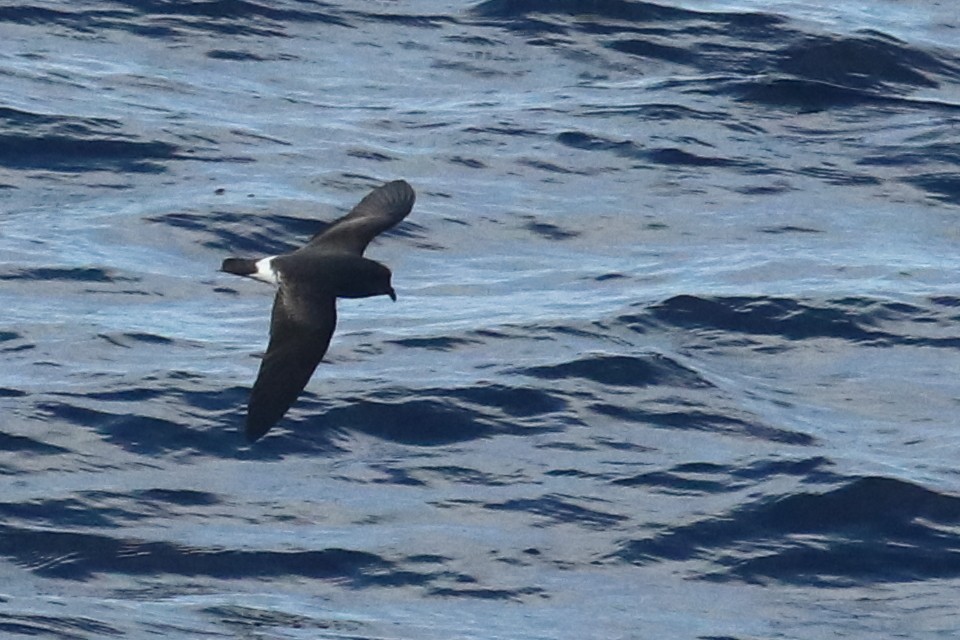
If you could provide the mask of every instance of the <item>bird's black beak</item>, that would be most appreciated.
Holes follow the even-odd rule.
[[[392,301],[396,302],[397,298],[395,291],[391,288],[388,293],[388,294]]]

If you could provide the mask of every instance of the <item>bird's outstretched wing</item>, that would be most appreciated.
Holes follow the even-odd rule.
[[[315,247],[334,252],[343,252],[362,255],[369,242],[377,235],[397,224],[409,214],[415,202],[415,193],[411,186],[403,180],[395,180],[375,189],[366,196],[345,216],[335,221],[326,229],[312,238],[307,246],[311,248]]]
[[[247,440],[253,442],[265,434],[286,412],[302,392],[327,349],[336,325],[335,297],[329,296],[309,299],[297,298],[294,291],[281,287],[276,296],[273,307],[268,348],[263,358],[249,401],[245,433]]]

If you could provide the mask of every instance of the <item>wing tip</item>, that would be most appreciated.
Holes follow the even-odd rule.
[[[288,404],[279,405],[264,401],[262,393],[258,393],[258,387],[255,382],[247,408],[247,413],[243,433],[248,443],[254,443],[266,434],[284,415],[289,408]],[[258,376],[258,383],[261,381]]]
[[[376,194],[386,202],[383,203],[398,213],[402,210],[404,218],[412,209],[416,199],[416,193],[412,186],[404,179],[398,179],[386,183],[374,191],[370,195]]]
[[[402,208],[409,212],[417,198],[417,192],[411,187],[409,182],[401,178],[397,180],[392,180],[381,185],[369,193],[368,196],[373,196],[386,202],[391,207]]]
[[[383,187],[387,187],[391,188],[400,189],[413,195],[415,193],[412,187],[409,182],[404,179],[395,179],[384,184]]]
[[[244,436],[247,442],[251,444],[263,437],[280,419],[270,420],[258,419],[248,412],[248,414],[244,429]]]

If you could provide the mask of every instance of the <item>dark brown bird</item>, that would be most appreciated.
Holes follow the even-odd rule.
[[[359,298],[386,294],[396,301],[396,295],[391,283],[391,271],[383,264],[363,257],[364,250],[374,237],[397,224],[409,214],[415,202],[415,194],[408,182],[397,180],[376,188],[359,202],[349,213],[312,238],[305,246],[291,253],[259,259],[229,258],[223,261],[221,271],[278,285],[271,316],[270,339],[249,399],[245,435],[250,442],[257,440],[279,421],[301,393],[327,350],[336,325],[336,298]]]

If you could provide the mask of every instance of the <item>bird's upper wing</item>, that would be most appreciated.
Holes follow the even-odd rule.
[[[307,246],[361,255],[369,243],[375,236],[397,224],[411,212],[415,199],[415,193],[411,186],[403,180],[395,180],[375,189],[366,196],[345,216],[335,221],[326,229],[312,238]]]
[[[282,286],[276,296],[272,312],[269,345],[261,363],[258,375],[250,396],[245,432],[248,441],[253,442],[265,434],[286,412],[299,396],[328,348],[336,323],[335,297],[325,296],[308,299],[295,297],[296,292]]]

